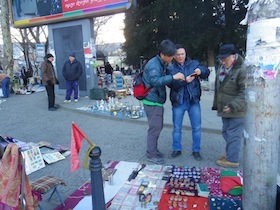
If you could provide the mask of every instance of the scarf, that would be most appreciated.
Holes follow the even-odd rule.
[[[0,163],[0,202],[8,206],[13,207],[16,209],[20,209],[19,206],[20,206],[19,197],[21,192],[21,188],[22,182],[21,183],[22,175],[22,171],[23,163],[21,155],[19,150],[19,146],[15,144],[12,143],[8,144],[4,154],[2,158],[2,163]],[[33,198],[31,187],[29,180],[26,174],[24,174],[25,179],[24,190],[24,196],[26,200],[26,210],[35,210],[34,205],[37,200]]]

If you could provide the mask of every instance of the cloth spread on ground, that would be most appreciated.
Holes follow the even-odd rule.
[[[19,207],[19,198],[22,182],[21,183],[22,175],[22,169],[23,165],[21,156],[19,151],[19,147],[15,144],[11,143],[7,147],[5,152],[2,158],[2,162],[0,165],[0,202],[7,205],[11,207]],[[33,197],[29,180],[25,173],[25,182],[24,187],[26,203],[26,210],[30,210],[34,209],[34,206],[37,206],[38,202],[36,198],[37,197]]]
[[[116,169],[116,171],[113,177],[114,181],[114,185],[109,185],[107,181],[106,183],[105,181],[104,188],[105,203],[107,203],[112,200],[112,199],[123,185],[126,181],[133,170],[134,169],[139,165],[139,163],[135,163],[122,161],[118,162],[119,161],[113,161],[106,164],[107,169],[108,168],[112,168]],[[92,205],[91,190],[90,180],[86,182],[73,193],[70,195],[68,197],[65,201],[65,206],[61,205],[57,206],[54,210],[69,210],[67,209],[83,210],[89,208],[87,207]]]
[[[234,196],[223,192],[221,188],[221,168],[210,168],[212,167],[198,168],[201,172],[201,183],[204,183],[208,185],[210,192],[209,198],[193,196],[185,196],[181,194],[177,195],[176,192],[172,194],[170,190],[170,186],[167,186],[165,179],[165,175],[168,175],[167,170],[168,166],[151,165],[147,165],[142,172],[138,174],[137,178],[129,182],[127,180],[132,170],[138,167],[137,163],[129,172],[127,166],[132,163],[120,161],[114,168],[118,170],[114,176],[114,184],[118,184],[121,178],[123,186],[119,188],[119,191],[110,192],[115,195],[112,200],[106,199],[106,192],[111,191],[115,185],[109,185],[106,183],[104,188],[105,198],[107,205],[107,209],[141,209],[142,205],[138,197],[135,197],[143,180],[149,180],[149,182],[152,186],[151,191],[152,198],[151,202],[146,204],[147,208],[152,209],[159,209],[161,210],[168,209],[168,204],[172,201],[172,209],[179,209],[181,204],[186,205],[190,208],[199,209],[214,210],[216,206],[222,207],[226,201],[228,207],[235,209],[236,206],[241,206],[241,196]],[[66,210],[70,209],[79,210],[85,209],[92,205],[90,183],[88,182],[83,185],[65,201],[66,205],[64,208],[61,204],[54,210]],[[121,173],[120,171],[126,171],[126,174]],[[242,171],[237,172],[242,176]],[[228,175],[228,171],[222,173]],[[179,204],[178,199],[183,201]],[[198,172],[195,176],[199,176]],[[177,202],[173,203],[177,198]],[[173,207],[175,203],[176,208]]]
[[[168,192],[168,188],[167,186],[164,190],[162,195],[161,198],[158,209],[163,210],[167,210],[174,209],[172,210],[185,209],[196,209],[207,210],[209,209],[208,204],[208,198],[192,196],[185,196],[170,194]]]

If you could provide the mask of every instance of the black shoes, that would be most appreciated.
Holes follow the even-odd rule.
[[[181,151],[173,151],[171,155],[168,157],[171,159],[175,158],[181,155]]]
[[[199,152],[193,152],[192,154],[197,161],[201,161],[202,159],[202,157],[201,157]]]
[[[54,107],[51,107],[47,110],[52,111],[56,111],[58,109]]]

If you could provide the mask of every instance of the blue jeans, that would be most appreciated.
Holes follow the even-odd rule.
[[[195,152],[199,152],[200,150],[201,130],[201,111],[200,102],[189,105],[186,101],[184,103],[180,105],[172,108],[173,112],[173,151],[181,151],[182,149],[181,141],[182,133],[182,125],[185,112],[186,111],[188,111],[188,113],[192,129],[192,140],[193,138],[192,151]]]
[[[7,77],[3,79],[2,82],[2,90],[3,96],[4,98],[8,98],[9,97],[9,93],[10,79],[11,78]]]

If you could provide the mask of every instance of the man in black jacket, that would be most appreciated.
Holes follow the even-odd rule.
[[[70,103],[71,101],[71,97],[73,90],[74,92],[74,102],[78,102],[79,92],[79,78],[82,74],[82,67],[81,63],[77,60],[76,59],[75,52],[71,52],[69,55],[69,60],[65,62],[62,71],[63,75],[66,80],[66,96],[64,102],[65,103]]]

